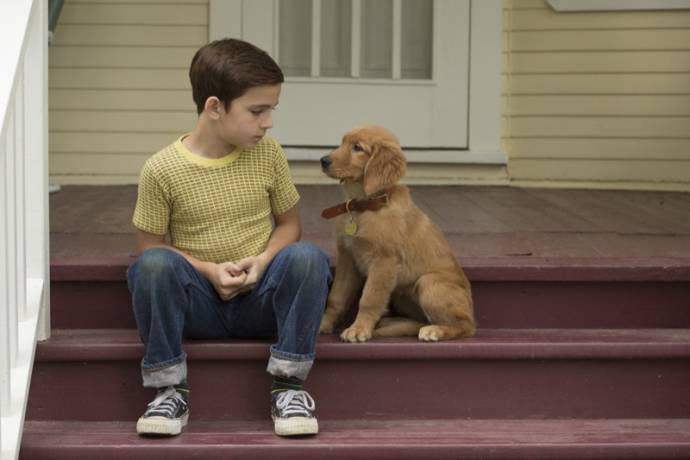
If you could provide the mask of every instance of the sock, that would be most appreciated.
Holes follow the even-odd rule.
[[[284,377],[274,376],[273,381],[271,388],[271,393],[273,394],[277,392],[288,390],[294,390],[298,391],[302,390],[303,381],[295,377]]]

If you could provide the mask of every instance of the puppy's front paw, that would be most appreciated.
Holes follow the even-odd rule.
[[[350,342],[363,342],[368,341],[372,337],[373,329],[369,328],[365,328],[360,326],[353,325],[342,332],[340,336],[343,341]]]

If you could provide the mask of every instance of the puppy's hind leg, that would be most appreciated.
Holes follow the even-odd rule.
[[[419,330],[419,340],[426,341],[436,341],[470,337],[474,335],[476,330],[471,294],[469,290],[460,284],[444,280],[434,279],[433,275],[428,275],[427,279],[420,279],[418,286],[419,303],[431,324],[423,327]]]
[[[418,336],[420,329],[426,324],[402,317],[387,317],[380,320],[373,332],[373,337],[378,338],[412,336]]]

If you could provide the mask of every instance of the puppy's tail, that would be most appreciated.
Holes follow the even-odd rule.
[[[373,332],[373,336],[379,338],[390,337],[417,336],[421,327],[425,326],[425,323],[421,323],[405,317],[385,317],[380,320]]]

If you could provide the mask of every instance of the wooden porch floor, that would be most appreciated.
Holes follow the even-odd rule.
[[[530,189],[502,187],[414,186],[410,188],[416,202],[444,232],[461,263],[466,266],[581,266],[587,265],[659,267],[683,272],[682,278],[690,275],[690,194],[665,192]],[[103,265],[118,267],[129,264],[133,258],[134,232],[131,216],[136,199],[136,186],[67,186],[50,197],[51,248],[52,267]],[[300,205],[303,225],[303,239],[313,240],[333,256],[332,222],[320,218],[320,210],[343,200],[338,185],[298,186],[302,197]]]

